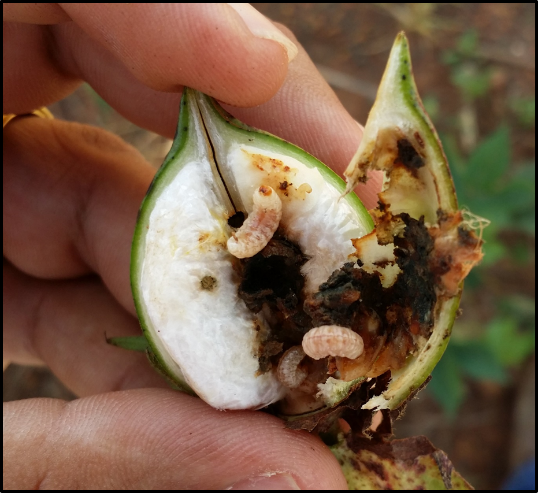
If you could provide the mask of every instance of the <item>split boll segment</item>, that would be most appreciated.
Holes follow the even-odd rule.
[[[155,365],[180,387],[189,389],[217,409],[257,409],[279,401],[281,413],[292,416],[338,405],[364,380],[390,372],[389,386],[363,404],[364,409],[396,409],[427,379],[445,349],[458,306],[463,277],[480,258],[481,240],[469,229],[458,207],[449,170],[434,130],[421,108],[413,81],[406,38],[398,36],[360,147],[347,172],[349,188],[366,179],[368,170],[379,169],[386,175],[378,209],[371,211],[374,219],[339,177],[312,156],[286,142],[236,121],[207,96],[185,89],[176,139],[140,210],[133,246],[131,280],[136,307]],[[235,231],[227,220],[239,211],[250,213],[242,226]]]
[[[241,227],[231,236],[227,242],[228,251],[237,258],[247,258],[252,257],[263,249],[271,239],[278,228],[282,217],[282,203],[277,193],[269,186],[262,185],[253,193],[253,209]]]

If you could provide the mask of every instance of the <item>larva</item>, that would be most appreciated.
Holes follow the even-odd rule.
[[[277,229],[279,225],[282,215],[282,203],[278,195],[271,187],[262,185],[254,192],[253,197],[254,206],[252,211],[241,227],[228,239],[227,246],[229,252],[237,258],[248,258],[253,256],[263,249],[268,243]]]
[[[277,378],[283,385],[291,389],[298,388],[308,375],[308,370],[299,367],[300,362],[305,358],[306,354],[301,346],[294,346],[286,351],[280,359],[277,370]]]
[[[317,360],[329,356],[345,357],[351,359],[356,359],[364,352],[364,343],[361,336],[348,328],[334,325],[327,325],[314,328],[305,334],[302,342],[302,346],[305,353],[312,358]]]

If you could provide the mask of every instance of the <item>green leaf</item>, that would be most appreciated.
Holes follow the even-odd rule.
[[[504,384],[508,382],[508,375],[503,367],[490,349],[482,341],[471,341],[459,342],[453,341],[453,350],[460,367],[465,374],[477,380],[488,380]]]
[[[465,62],[453,66],[451,77],[452,82],[455,86],[459,87],[464,96],[470,101],[483,96],[489,91],[492,71],[490,70],[486,70],[473,62]]]
[[[534,191],[535,187],[535,161],[526,162],[519,165],[515,173],[513,179],[518,181],[522,186],[526,186]]]
[[[463,402],[466,392],[466,387],[462,377],[462,372],[454,352],[453,345],[449,344],[447,349],[443,357],[432,372],[432,379],[428,385],[427,389],[441,406],[446,415],[453,419],[456,415],[459,408]]]
[[[107,343],[121,348],[129,350],[145,352],[148,347],[148,342],[144,336],[130,336],[126,337],[117,337],[107,338]]]
[[[498,241],[491,241],[484,243],[483,248],[484,257],[481,262],[481,266],[489,266],[494,264],[507,255],[508,251],[507,247],[502,243]]]
[[[523,362],[535,349],[535,330],[520,330],[518,321],[515,317],[502,316],[494,319],[488,324],[485,339],[487,346],[501,363],[506,366],[515,366]]]
[[[514,317],[523,324],[527,323],[532,325],[534,323],[535,315],[535,299],[523,295],[513,294],[502,299],[500,306],[501,312],[506,315]]]
[[[503,194],[509,195],[508,199],[512,204],[510,208],[513,212],[513,216],[510,227],[525,231],[531,235],[535,235],[535,163],[532,162],[519,166]],[[502,198],[503,201],[507,199]]]
[[[519,183],[515,183],[509,182],[507,187],[494,197],[505,206],[508,211],[512,214],[514,214],[520,211],[525,211],[530,208],[534,208],[535,201],[534,196],[534,190],[524,187]]]
[[[495,132],[482,141],[480,145],[475,149],[469,158],[468,163],[467,178],[475,190],[492,190],[497,183],[506,172],[510,163],[511,155],[511,146],[508,128],[506,125],[501,125]]]
[[[536,227],[535,218],[535,211],[533,210],[520,217],[515,217],[513,224],[514,228],[527,232],[530,236],[535,236],[535,225]]]
[[[493,236],[502,228],[511,226],[511,215],[506,205],[502,203],[493,195],[482,196],[477,193],[475,196],[466,200],[460,200],[460,207],[466,207],[475,214],[488,219],[492,222],[484,231],[484,232],[488,231],[489,235]]]
[[[442,57],[442,62],[446,65],[454,65],[460,62],[461,60],[461,55],[456,52],[456,51],[451,50],[447,50],[443,52]]]
[[[459,38],[456,45],[458,52],[464,55],[470,56],[474,55],[477,49],[478,45],[478,33],[476,29],[469,29],[462,33]]]
[[[510,104],[511,109],[516,115],[518,119],[521,124],[527,127],[531,127],[535,125],[535,97],[528,98],[518,98],[513,100]]]

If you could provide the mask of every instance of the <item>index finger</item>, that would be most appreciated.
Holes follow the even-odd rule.
[[[52,26],[6,25],[4,38],[4,111],[19,113],[47,104],[68,94],[81,79],[86,80],[113,107],[124,116],[138,125],[169,137],[173,136],[177,121],[181,84],[189,85],[234,106],[251,106],[266,103],[251,109],[228,108],[245,122],[273,133],[300,146],[340,173],[344,170],[358,146],[362,133],[290,32],[281,27],[278,32],[286,32],[287,39],[293,38],[300,52],[288,66],[285,51],[279,43],[252,35],[240,16],[227,6],[211,6],[137,7],[126,16],[124,7],[98,6],[99,13],[93,14],[95,6],[77,4],[65,8],[76,22],[66,22]],[[360,197],[375,204],[375,192],[370,200],[369,188],[377,188],[377,184],[364,189]],[[249,55],[245,56],[246,42]]]
[[[121,86],[124,77],[133,78],[154,91],[181,92],[181,85],[187,85],[234,105],[250,106],[262,103],[275,94],[286,76],[288,56],[293,57],[294,45],[268,20],[261,35],[256,22],[256,34],[251,31],[242,16],[227,4],[175,4],[61,4],[63,10],[74,21],[44,26],[9,22],[5,25],[4,40],[4,105],[11,105],[9,112],[20,113],[23,106],[27,111],[51,101],[34,101],[40,96],[45,98],[48,85],[59,91],[62,81],[50,77],[51,70],[62,78],[69,76],[81,78],[93,84],[101,77],[110,85]],[[24,21],[30,16],[28,5],[20,7],[20,16],[15,15],[11,6],[9,18]],[[246,14],[247,21],[253,12],[266,19],[252,7]],[[121,78],[117,82],[118,71]]]

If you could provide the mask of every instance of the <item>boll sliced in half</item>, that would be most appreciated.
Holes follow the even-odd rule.
[[[434,129],[423,110],[415,88],[405,35],[398,35],[357,155],[347,169],[348,187],[334,172],[303,150],[272,135],[244,125],[223,110],[213,99],[189,89],[184,90],[177,133],[172,148],[141,205],[132,251],[131,282],[138,315],[154,362],[172,381],[220,409],[257,409],[279,401],[282,414],[295,415],[337,405],[363,381],[391,371],[391,380],[384,393],[364,402],[364,408],[396,408],[426,380],[446,347],[459,302],[463,278],[481,257],[480,244],[464,213],[459,211],[448,166]],[[379,208],[369,214],[352,190],[358,181],[364,181],[369,168],[385,172],[384,189],[379,195]]]

